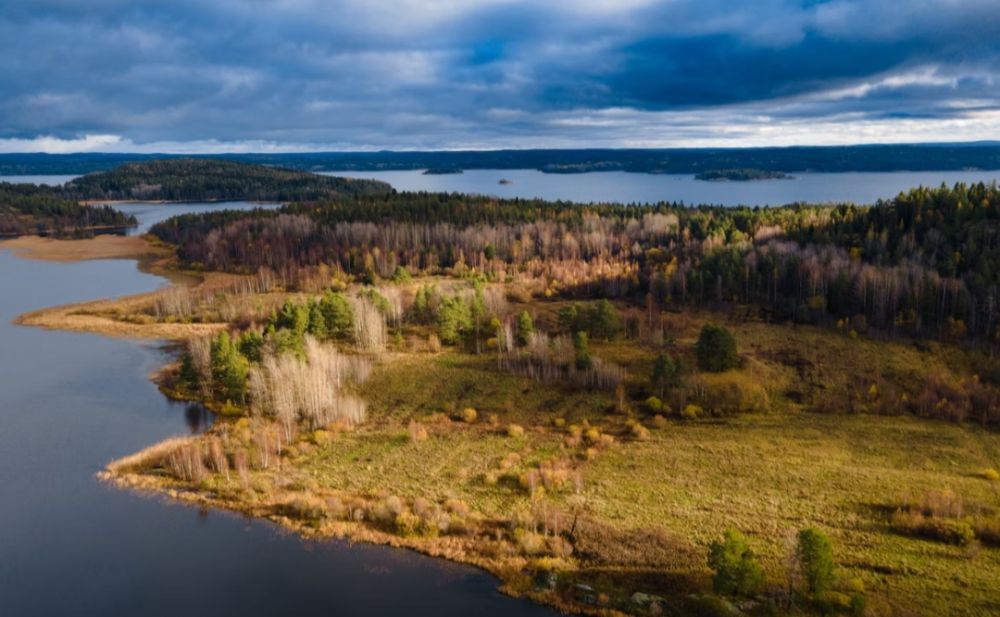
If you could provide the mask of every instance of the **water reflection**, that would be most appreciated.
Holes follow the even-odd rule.
[[[185,411],[185,420],[189,430],[192,435],[203,433],[211,426],[214,420],[214,415],[206,408],[202,404],[193,403],[187,405]]]

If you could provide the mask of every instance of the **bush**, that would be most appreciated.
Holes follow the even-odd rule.
[[[469,407],[463,409],[460,415],[462,421],[469,424],[474,423],[477,419],[478,415],[476,409]]]
[[[724,327],[711,324],[706,324],[702,329],[696,345],[696,351],[699,368],[705,371],[714,372],[721,372],[736,368],[740,365],[736,342],[730,331]]]
[[[644,403],[645,406],[648,411],[653,414],[658,414],[662,411],[663,407],[663,403],[658,397],[654,396],[649,396]]]
[[[291,518],[314,523],[319,521],[326,517],[327,513],[327,506],[326,502],[318,498],[310,496],[298,496],[282,505],[279,509],[281,513]]]
[[[713,577],[713,587],[716,592],[721,594],[752,596],[762,589],[764,582],[763,572],[754,555],[750,550],[745,537],[737,530],[726,530],[722,542],[713,542],[709,547],[708,565],[715,573]]]
[[[692,420],[696,419],[702,415],[703,411],[701,407],[697,405],[692,404],[688,404],[682,409],[680,413],[681,417],[688,420]]]
[[[975,540],[976,534],[972,526],[966,521],[929,515],[925,515],[919,511],[905,510],[896,510],[891,520],[891,527],[899,533],[966,547]]]
[[[411,420],[408,426],[409,439],[411,443],[418,443],[424,441],[428,438],[428,432],[426,428],[418,422]]]
[[[523,427],[519,425],[515,424],[510,424],[507,428],[507,436],[514,438],[519,438],[523,436],[525,432]]]

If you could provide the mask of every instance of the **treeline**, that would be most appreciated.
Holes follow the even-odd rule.
[[[409,170],[433,168],[462,169],[538,169],[559,173],[611,170],[638,172],[692,174],[713,169],[751,168],[784,172],[905,171],[934,170],[1000,169],[1000,146],[993,144],[889,144],[883,145],[746,148],[598,149],[537,149],[533,150],[365,152],[261,153],[205,155],[211,158],[305,170]],[[176,154],[88,153],[62,154],[19,153],[0,155],[0,174],[68,174],[112,168],[123,163],[144,160],[177,158]]]
[[[371,180],[359,180],[323,176],[301,171],[214,159],[182,158],[127,163],[110,171],[88,174],[65,184],[64,195],[77,199],[205,201],[230,200],[265,201],[289,201],[326,200],[358,195],[385,195],[393,190],[387,183]]]
[[[153,228],[154,235],[177,245],[181,259],[215,269],[244,273],[267,267],[293,281],[300,271],[326,263],[353,275],[390,277],[400,266],[411,272],[475,273],[498,280],[534,278],[539,294],[585,297],[633,297],[641,301],[753,305],[773,319],[815,323],[836,322],[852,330],[996,340],[997,283],[1000,276],[1000,189],[983,184],[918,188],[868,207],[795,205],[779,208],[685,207],[668,203],[644,206],[574,204],[533,200],[502,200],[453,194],[408,193],[314,204],[293,204],[279,211],[176,218]]]
[[[72,200],[65,199],[56,188],[31,184],[0,183],[0,235],[40,234],[45,235],[77,235],[99,229],[125,228],[136,224],[135,218],[106,206],[94,207],[83,206]]]

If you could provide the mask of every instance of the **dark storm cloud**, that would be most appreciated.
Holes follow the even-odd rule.
[[[55,1],[15,1],[0,14],[0,137],[5,149],[26,147],[40,136],[68,140],[100,135],[77,143],[81,148],[216,147],[403,148],[750,143],[796,137],[811,142],[838,141],[841,128],[866,122],[872,131],[897,125],[916,139],[997,138],[1000,91],[998,87],[1000,8],[991,0],[781,2],[585,0],[576,3],[419,1],[384,2],[296,0]]]

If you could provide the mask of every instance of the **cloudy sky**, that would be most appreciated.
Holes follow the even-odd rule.
[[[6,0],[0,15],[0,151],[152,151],[171,152],[572,147],[732,146],[1000,139],[1000,2],[996,0],[755,0],[751,2],[712,0],[528,0]]]

